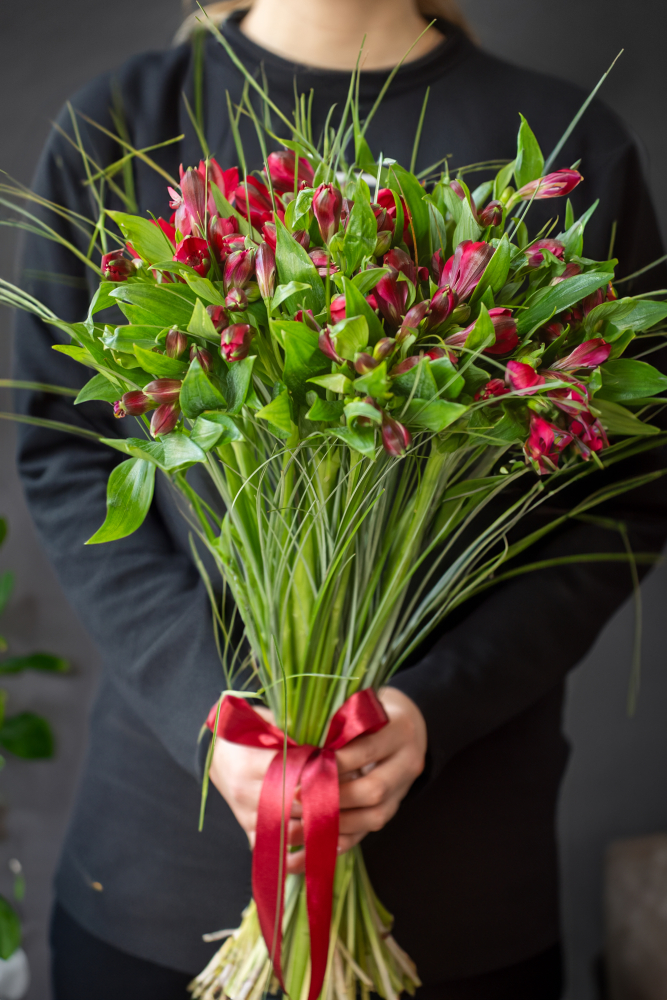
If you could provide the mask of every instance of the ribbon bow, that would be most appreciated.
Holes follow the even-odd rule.
[[[335,752],[357,737],[378,731],[388,722],[387,715],[373,690],[365,689],[352,695],[333,716],[323,748],[298,744],[277,727],[265,721],[244,699],[228,695],[222,701],[218,718],[217,735],[228,741],[277,751],[267,771],[260,794],[252,875],[252,887],[262,933],[273,962],[275,972],[284,991],[281,955],[287,839],[283,822],[288,822],[296,789],[300,784],[304,832],[306,897],[311,947],[311,976],[308,1000],[316,1000],[323,984],[328,957],[334,876],[337,854],[339,815],[339,785]],[[213,732],[218,708],[217,702],[209,714],[206,725]],[[283,758],[286,765],[283,779]]]

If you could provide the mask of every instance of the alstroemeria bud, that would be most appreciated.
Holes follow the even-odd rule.
[[[297,230],[292,233],[293,237],[299,245],[303,247],[307,252],[310,245],[310,237],[309,233],[305,230]]]
[[[487,382],[474,396],[475,401],[484,401],[495,397],[499,397],[507,394],[510,390],[501,379],[495,378]]]
[[[502,222],[504,207],[500,201],[492,201],[482,210],[478,214],[478,222],[482,227],[486,227],[490,226],[494,227],[498,225]]]
[[[101,263],[101,269],[105,280],[118,282],[125,281],[136,272],[132,261],[125,257],[123,249],[119,249],[103,255]]]
[[[568,279],[568,278],[576,276],[582,273],[582,266],[571,260],[566,266],[562,275],[554,277],[550,282],[550,286],[554,286]]]
[[[373,349],[373,357],[380,362],[392,354],[396,347],[396,342],[394,338],[382,337],[375,345]]]
[[[120,415],[139,416],[154,408],[153,400],[141,390],[134,390],[124,394],[120,402],[122,406],[123,414],[117,413],[116,416]]]
[[[225,308],[230,312],[242,311],[246,309],[248,304],[248,297],[243,289],[236,288],[232,288],[225,298]]]
[[[154,380],[146,385],[143,390],[146,395],[155,402],[159,404],[175,402],[179,397],[182,384],[180,380],[163,378]]]
[[[346,318],[346,302],[344,294],[332,298],[330,305],[332,322],[337,323]]]
[[[197,169],[189,168],[181,177],[181,191],[184,204],[190,218],[192,227],[197,229],[199,236],[205,236],[206,197],[206,186],[204,178]]]
[[[176,401],[171,403],[164,403],[157,408],[153,414],[151,421],[150,430],[153,437],[169,434],[173,431],[179,419],[180,413],[180,407]]]
[[[177,329],[172,327],[167,334],[165,342],[165,352],[166,356],[175,359],[179,358],[182,353],[186,350],[188,341],[186,335]]]
[[[253,274],[255,258],[256,253],[254,249],[245,249],[236,251],[229,256],[225,262],[224,271],[224,287],[227,292],[232,288],[243,288],[250,280]]]
[[[545,239],[537,241],[525,250],[528,265],[532,267],[537,267],[544,262],[545,256],[542,251],[546,250],[562,261],[564,257],[565,248],[563,243],[554,239]]]
[[[396,377],[406,373],[419,364],[421,359],[419,355],[410,355],[401,362],[397,364],[390,370],[389,375],[392,377]]]
[[[541,328],[541,337],[547,344],[551,343],[560,337],[563,333],[565,328],[561,322],[553,321]]]
[[[523,362],[513,360],[507,361],[506,372],[506,381],[510,386],[513,391],[522,391],[528,395],[532,394],[538,387],[545,384],[545,378],[537,373],[533,367]]]
[[[313,198],[312,209],[318,224],[323,241],[327,245],[339,228],[343,199],[340,190],[330,183],[320,185],[316,190]]]
[[[346,198],[344,197],[342,201],[341,212],[341,224],[345,230],[346,230],[354,203],[352,199]]]
[[[221,352],[227,362],[232,362],[242,360],[248,355],[254,331],[250,325],[240,323],[228,326],[221,334]]]
[[[296,157],[293,151],[287,149],[270,153],[267,159],[269,173],[275,191],[280,193],[293,192],[295,185],[295,175]],[[304,185],[311,188],[314,177],[313,169],[307,159],[300,157],[298,162],[296,182],[297,186]]]
[[[210,318],[217,332],[221,332],[224,327],[228,325],[228,317],[225,309],[221,306],[216,306],[210,305],[206,307],[206,311]]]
[[[512,316],[511,310],[496,307],[489,310],[489,317],[493,324],[495,336],[495,343],[484,349],[484,354],[495,355],[507,354],[516,347],[518,343],[517,325]],[[457,347],[465,344],[467,338],[474,328],[474,323],[465,330],[447,339],[447,343]]]
[[[369,373],[378,366],[379,362],[369,354],[363,352],[356,355],[354,362],[355,371],[360,375],[364,375]]]
[[[376,244],[374,251],[374,256],[382,256],[388,252],[391,247],[393,237],[393,233],[391,231],[384,229],[385,230],[378,230]]]
[[[390,267],[397,271],[403,273],[416,287],[418,279],[418,272],[415,264],[409,255],[404,251],[399,248],[395,248],[384,255],[383,262],[384,266]]]
[[[408,284],[404,281],[399,281],[394,272],[383,276],[375,287],[372,294],[381,313],[392,326],[400,327],[408,296]]]
[[[552,370],[575,370],[581,368],[595,368],[607,361],[611,352],[611,345],[599,337],[584,342],[573,350],[570,354],[551,365]]]
[[[417,331],[419,327],[429,310],[430,303],[427,299],[414,305],[409,309],[404,318],[399,333],[399,337],[405,336],[408,330],[412,330]]]
[[[190,350],[190,361],[197,360],[202,369],[207,372],[211,370],[213,363],[213,359],[210,352],[195,345],[193,345]]]
[[[458,180],[454,179],[455,180],[450,180],[449,185],[450,187],[461,201],[466,200],[466,194],[464,188]]]
[[[274,295],[276,280],[276,260],[274,251],[267,242],[263,242],[258,249],[255,263],[257,283],[263,300],[270,298]]]
[[[205,277],[210,267],[210,251],[206,240],[192,236],[187,236],[178,244],[173,260],[186,264],[194,269],[200,276]]]
[[[383,412],[382,433],[382,440],[385,451],[390,455],[396,457],[400,457],[404,453],[411,443],[411,435],[405,426],[391,417],[385,412]]]
[[[448,284],[438,289],[430,302],[430,308],[426,320],[426,329],[430,331],[444,324],[458,304],[458,297]]]
[[[305,310],[299,310],[295,315],[295,320],[298,322],[302,322],[314,332],[320,333],[322,329],[315,319],[313,312],[310,308]]]
[[[319,348],[325,355],[338,364],[342,364],[342,360],[337,353],[331,337],[331,332],[329,327],[325,327],[319,334],[318,344]]]
[[[583,178],[579,171],[570,169],[562,169],[530,182],[519,189],[513,197],[511,201],[528,200],[540,200],[569,195],[581,182]]]

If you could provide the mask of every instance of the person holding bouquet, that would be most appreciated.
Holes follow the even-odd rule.
[[[206,589],[192,558],[187,531],[167,483],[158,478],[150,514],[136,534],[104,548],[82,546],[100,524],[113,454],[95,442],[28,425],[20,427],[19,466],[33,517],[70,600],[101,649],[106,666],[93,712],[85,770],[58,871],[52,933],[55,1000],[185,998],[187,983],[211,955],[203,933],[236,925],[250,895],[250,870],[260,789],[273,752],[218,740],[209,774],[220,795],[211,796],[202,834],[196,824],[207,743],[196,738],[223,685]],[[379,732],[358,738],[336,754],[341,786],[339,852],[363,842],[366,865],[379,896],[395,915],[395,936],[418,964],[421,1000],[558,1000],[563,990],[555,819],[556,799],[569,752],[560,728],[565,678],[632,590],[632,576],[624,563],[561,565],[508,583],[463,606],[406,663],[379,695],[390,722]],[[393,68],[418,38],[373,117],[366,136],[372,150],[407,164],[415,147],[417,170],[450,159],[453,166],[513,157],[518,111],[526,116],[545,148],[554,148],[585,97],[576,87],[507,64],[479,50],[452,0],[338,0],[251,0],[213,5],[212,13],[235,55],[289,116],[295,93],[312,95],[313,135],[321,135],[332,103],[342,108],[365,35],[359,94],[362,115],[371,112]],[[117,129],[135,149],[155,148],[151,156],[168,176],[200,160],[200,139],[181,94],[201,109],[207,146],[223,168],[239,161],[228,108],[241,102],[245,78],[214,37],[205,37],[202,63],[189,39],[167,52],[140,56],[76,94],[50,139],[37,172],[35,191],[50,202],[89,215],[89,189],[79,156],[68,139],[78,129],[94,170],[119,160]],[[586,254],[597,261],[619,256],[623,278],[661,257],[661,244],[637,149],[613,113],[595,102],[564,145],[563,162],[580,164],[586,182],[571,195],[577,214],[600,198],[586,232]],[[65,275],[61,284],[31,278],[30,291],[68,321],[84,319],[91,295],[81,286],[86,268],[56,243],[27,237],[24,258],[33,275]],[[16,378],[82,387],[80,371],[69,357],[51,350],[59,335],[32,316],[17,321]],[[605,517],[624,523],[633,549],[659,553],[667,536],[667,510],[659,482],[616,498],[603,509]],[[72,412],[56,397],[34,390],[17,397],[23,415],[69,422],[112,438],[119,433],[110,407],[89,401]],[[624,550],[623,538],[599,525],[574,521],[539,545],[535,559]],[[165,214],[164,179],[135,158],[132,183],[138,213]],[[263,157],[251,121],[242,115],[237,123],[250,169],[260,169]],[[627,295],[666,281],[659,268],[625,286]],[[287,827],[289,842],[298,849],[304,839],[298,803]],[[78,246],[84,237],[58,215],[49,223]],[[636,476],[659,467],[659,454],[633,460]],[[531,206],[539,227],[556,213],[551,202]],[[417,145],[414,135],[427,88],[431,88]],[[289,854],[289,870],[302,871],[303,851]],[[111,185],[109,207],[123,208]]]

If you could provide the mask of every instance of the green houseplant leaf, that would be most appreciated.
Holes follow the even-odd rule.
[[[0,895],[0,958],[6,961],[17,951],[21,944],[22,938],[20,920],[14,909],[4,897]]]
[[[109,478],[107,490],[107,515],[103,525],[85,544],[98,544],[126,537],[131,534],[141,526],[148,512],[153,498],[156,465],[146,460],[138,458],[131,458],[115,467]]]
[[[0,745],[15,755],[25,759],[47,759],[52,757],[54,752],[54,741],[51,729],[47,721],[41,717],[31,712],[24,712],[13,716],[4,718],[0,731]]]

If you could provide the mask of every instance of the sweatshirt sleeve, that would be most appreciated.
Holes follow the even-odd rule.
[[[195,776],[198,772],[197,737],[209,709],[226,685],[215,645],[210,604],[196,567],[170,529],[163,499],[170,487],[157,476],[156,496],[143,526],[129,538],[101,545],[84,545],[105,519],[107,477],[124,456],[92,439],[19,423],[18,465],[29,507],[41,540],[74,609],[102,652],[104,667],[134,712],[155,735],[180,766]],[[57,242],[29,234],[24,245],[22,285],[66,321],[82,321],[87,312],[91,289],[86,276],[86,266]],[[57,342],[68,343],[67,335],[27,314],[18,314],[15,321],[14,370],[16,379],[79,388],[95,373],[52,349]],[[82,181],[79,157],[62,136],[54,132],[39,165],[34,190],[43,198],[90,218],[93,207]],[[89,402],[73,407],[71,397],[18,389],[15,407],[25,417],[56,420],[112,438],[124,434],[108,403]],[[50,211],[44,217],[57,233],[85,250],[89,238],[71,222]],[[100,83],[98,100],[87,103],[86,112],[97,121],[106,124],[108,88]],[[96,134],[90,141],[98,162],[113,162],[120,154]],[[68,129],[68,115],[63,115],[60,124]]]
[[[426,720],[429,744],[428,768],[418,785],[419,789],[432,780],[455,754],[521,713],[559,684],[590,650],[603,627],[634,590],[630,565],[626,562],[583,562],[530,572],[489,590],[446,621],[424,655],[404,667],[389,682],[414,700]],[[620,260],[619,273],[629,275],[656,261],[663,253],[659,230],[635,144],[625,143],[593,171],[602,205],[614,206],[612,220],[600,218],[590,241],[603,255],[612,221],[616,222],[615,254]],[[667,491],[664,478],[622,495],[591,512],[624,525],[633,552],[660,553],[667,539]],[[624,553],[624,543],[619,530],[573,521],[522,556],[524,564],[587,553]],[[540,515],[542,523],[569,511],[581,497],[615,481],[667,468],[667,449],[661,448],[630,458],[584,480],[577,494],[564,490],[557,508]],[[653,288],[667,288],[667,270],[663,263],[618,289],[620,294],[644,294]],[[667,373],[666,348],[645,359]],[[521,536],[539,525],[528,520],[519,527]]]

